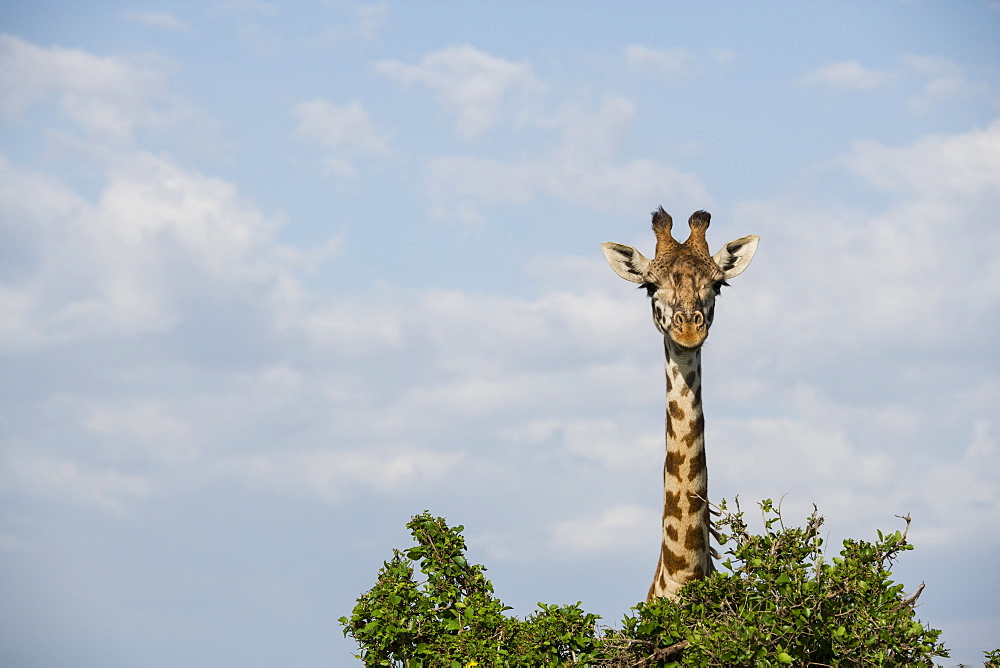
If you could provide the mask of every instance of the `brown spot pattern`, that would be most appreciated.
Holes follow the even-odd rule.
[[[690,526],[687,530],[685,537],[684,547],[689,550],[698,552],[700,553],[705,547],[705,536],[700,526]]]
[[[701,510],[704,505],[704,501],[701,496],[691,495],[689,498],[689,511],[692,515],[697,514]]]
[[[676,401],[671,400],[668,404],[668,408],[670,415],[674,419],[679,420],[683,420],[685,415],[684,411],[680,407]]]
[[[692,371],[685,376],[685,381],[688,387],[694,388],[698,377],[698,371]]]
[[[695,456],[691,463],[688,473],[688,481],[692,481],[697,477],[705,472],[707,468],[705,449],[701,449]]]
[[[694,422],[691,433],[699,436],[703,436],[705,427],[704,416],[703,414],[699,414]]]
[[[682,512],[680,506],[680,491],[675,492],[665,491],[664,499],[664,517],[673,517],[679,520],[682,516]]]
[[[689,431],[685,434],[681,440],[685,446],[685,447],[690,448],[694,446],[695,442],[703,436],[702,432],[698,431],[697,426],[697,422],[693,425],[689,425]]]
[[[667,546],[663,546],[662,553],[662,563],[667,574],[674,574],[682,570],[687,566],[687,562],[683,556],[673,553]]]
[[[680,476],[680,468],[684,463],[687,457],[682,453],[675,451],[667,451],[665,459],[665,471],[679,478]]]

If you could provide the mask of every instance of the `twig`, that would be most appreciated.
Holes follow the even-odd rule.
[[[686,648],[691,643],[685,639],[667,647],[654,650],[652,658],[656,660],[665,660],[677,654]]]
[[[925,586],[925,583],[921,583],[913,595],[903,600],[901,604],[896,608],[900,609],[906,606],[913,607],[916,601],[921,594]]]
[[[906,539],[911,522],[912,519],[908,513],[906,516],[901,516],[897,515],[898,518],[903,519],[906,523],[901,539],[900,544],[905,544]]]

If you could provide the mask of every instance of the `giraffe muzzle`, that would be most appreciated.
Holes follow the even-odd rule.
[[[673,327],[682,327],[688,325],[699,327],[703,326],[705,320],[703,314],[698,310],[688,312],[682,311],[675,311],[672,320]]]
[[[678,310],[673,313],[668,334],[675,343],[686,348],[696,348],[702,345],[706,339],[708,334],[705,317],[700,310],[683,311]]]

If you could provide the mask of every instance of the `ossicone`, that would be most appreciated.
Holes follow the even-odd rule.
[[[652,228],[657,240],[656,247],[656,256],[660,256],[664,252],[672,250],[678,243],[672,236],[672,217],[660,206],[657,211],[652,212]]]
[[[703,232],[705,230],[709,227],[711,219],[711,215],[708,211],[700,210],[693,213],[689,219],[689,225],[692,230],[698,230]]]

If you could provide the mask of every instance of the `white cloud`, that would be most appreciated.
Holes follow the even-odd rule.
[[[998,529],[997,484],[982,472],[996,467],[993,419],[1000,397],[988,368],[994,362],[1000,303],[1000,263],[994,255],[1000,236],[991,221],[1000,203],[1000,122],[986,128],[953,135],[925,136],[903,147],[863,141],[839,162],[868,187],[887,195],[879,209],[816,209],[807,197],[744,205],[735,218],[754,222],[762,247],[744,279],[754,283],[735,300],[723,293],[711,351],[715,368],[755,380],[738,379],[732,397],[763,412],[755,418],[710,418],[707,426],[714,495],[726,488],[753,500],[787,491],[794,517],[806,512],[811,501],[849,533],[873,526],[886,527],[895,515],[912,511],[920,539],[942,543]],[[708,378],[706,388],[724,383]]]
[[[109,172],[108,182],[94,204],[53,180],[4,164],[4,220],[31,221],[23,257],[36,258],[6,290],[20,320],[22,346],[74,341],[83,336],[168,331],[189,317],[186,284],[224,304],[251,293],[263,327],[286,344],[348,364],[377,357],[394,371],[391,389],[368,373],[332,377],[308,363],[269,367],[241,376],[222,375],[189,402],[167,400],[153,393],[126,401],[94,400],[81,415],[80,428],[97,441],[103,462],[89,465],[55,453],[19,469],[21,483],[36,476],[38,494],[65,480],[80,498],[120,511],[149,494],[159,479],[119,468],[132,449],[175,470],[193,466],[261,488],[341,502],[360,489],[405,491],[448,478],[474,487],[485,469],[493,480],[522,475],[525,451],[545,463],[538,476],[607,480],[590,518],[557,521],[560,545],[584,552],[631,544],[655,525],[617,472],[636,470],[663,456],[659,419],[629,425],[631,405],[659,406],[663,400],[657,347],[649,359],[633,360],[635,342],[656,338],[641,300],[630,300],[598,257],[562,262],[574,272],[606,271],[609,282],[545,290],[532,299],[454,291],[405,292],[391,289],[353,298],[312,293],[291,274],[298,260],[278,261],[273,222],[262,216],[231,184],[181,169],[165,159],[139,155]],[[902,396],[861,410],[802,385],[784,396],[778,390],[816,355],[817,341],[830,350],[891,349],[901,337],[938,347],[949,329],[927,326],[927,312],[987,314],[997,303],[961,286],[962,273],[925,273],[937,256],[966,257],[954,226],[995,204],[997,126],[949,137],[930,137],[901,148],[862,143],[841,163],[892,197],[885,211],[860,215],[796,208],[783,201],[746,205],[736,216],[764,221],[762,253],[748,274],[760,277],[753,289],[723,299],[711,349],[706,352],[725,373],[705,381],[713,387],[740,381],[726,401],[772,396],[771,416],[728,420],[713,412],[709,422],[713,479],[750,496],[775,496],[789,488],[804,504],[818,499],[828,514],[867,518],[879,525],[931,483],[914,470],[923,465],[935,468],[966,507],[989,502],[993,484],[969,472],[996,455],[994,423],[977,426],[956,460],[943,466],[935,455],[902,452],[880,444],[913,441],[927,428]],[[594,114],[567,109],[559,118],[565,141],[530,170],[523,165],[482,164],[511,171],[514,197],[542,192],[607,207],[596,179],[616,165],[616,137],[631,118],[631,104],[614,98]],[[929,535],[962,536],[972,524],[945,526],[942,511],[926,501]],[[494,195],[485,177],[458,183],[473,203]],[[288,423],[294,436],[277,452],[264,431]],[[549,173],[571,163],[580,165],[581,186]],[[956,419],[985,420],[980,409],[948,410]],[[740,341],[770,341],[781,331],[780,347],[756,346],[751,354]],[[795,486],[775,474],[777,463],[800,473]],[[992,231],[981,221],[971,231],[989,248]],[[799,225],[770,227],[794,207]],[[216,335],[236,338],[239,321]],[[810,277],[808,291],[788,275]],[[469,433],[483,434],[484,444],[466,442]],[[833,374],[841,365],[827,363],[820,371]]]
[[[193,256],[200,270],[228,281],[258,277],[253,255],[271,238],[276,225],[258,212],[251,203],[243,198],[232,184],[220,179],[186,171],[167,161],[149,156],[138,156],[126,169],[113,172],[108,186],[101,195],[98,213],[108,234],[131,248],[156,245],[168,239],[177,243]]]
[[[878,217],[876,231],[881,265],[897,270],[880,282],[894,296],[888,301],[906,305],[909,326],[919,333],[932,333],[942,345],[955,342],[956,329],[985,327],[1000,309],[1000,261],[992,251],[1000,242],[1000,232],[987,222],[1000,203],[1000,121],[996,120],[986,128],[949,136],[927,136],[906,147],[890,147],[871,142],[860,142],[844,163],[873,187],[899,195],[898,204]],[[926,313],[936,313],[937,318],[925,318]]]
[[[728,48],[718,47],[710,50],[711,55],[718,65],[723,66],[727,66],[741,59],[741,54],[734,50]]]
[[[558,549],[576,552],[631,551],[638,546],[649,544],[649,537],[657,535],[661,518],[650,508],[627,504],[618,504],[602,512],[596,517],[587,517],[561,522],[554,527],[553,542]]]
[[[879,346],[889,346],[889,351],[929,354],[923,347],[987,346],[985,336],[1000,311],[1000,262],[993,251],[1000,243],[1000,232],[989,222],[1000,203],[1000,150],[1000,122],[983,129],[949,136],[926,136],[906,146],[888,146],[875,142],[861,142],[838,162],[863,180],[863,186],[889,196],[881,209],[816,209],[807,197],[741,205],[736,217],[762,236],[761,252],[752,269],[762,283],[732,307],[754,317],[743,316],[728,326],[750,340],[780,336],[786,351],[805,356],[820,339],[855,354],[869,354]],[[806,277],[808,285],[786,280],[788,276]],[[795,215],[796,225],[786,225],[789,215]],[[743,330],[756,321],[754,332]]]
[[[2,323],[5,346],[42,346],[83,337],[128,335],[163,330],[182,319],[180,301],[187,290],[196,291],[198,282],[209,281],[223,290],[247,283],[266,283],[272,279],[275,270],[261,259],[262,245],[276,227],[242,199],[230,183],[182,170],[165,160],[138,153],[111,171],[108,181],[96,204],[90,204],[58,183],[0,162],[7,188],[0,190],[0,207],[11,230],[33,230],[23,236],[21,251],[26,258],[21,280],[5,285],[0,296],[8,307]]]
[[[783,417],[738,420],[722,418],[710,422],[707,437],[714,490],[737,490],[745,501],[787,494],[786,503],[790,518],[803,518],[815,502],[839,535],[856,534],[890,526],[895,515],[913,514],[916,520],[912,537],[924,544],[946,544],[980,533],[995,535],[1000,528],[1000,483],[986,473],[1000,465],[992,423],[980,418],[967,430],[961,424],[977,411],[959,405],[952,389],[941,402],[951,414],[944,425],[935,424],[936,411],[895,407],[885,400],[869,408],[838,403],[832,396],[818,396],[811,388],[797,387],[784,399],[777,395],[772,403],[785,406]],[[928,440],[943,434],[953,435],[945,447],[928,447]],[[808,397],[806,403],[795,399],[792,394]]]
[[[124,20],[159,29],[174,32],[189,32],[190,28],[186,23],[172,14],[167,12],[151,11],[144,11],[136,9],[128,9],[121,14]]]
[[[373,3],[355,5],[340,3],[336,4],[348,12],[348,17],[342,22],[324,29],[321,34],[320,41],[328,45],[338,45],[352,38],[368,42],[377,40],[387,21],[389,14],[389,6],[387,2],[381,0]]]
[[[380,1],[358,6],[354,10],[354,16],[357,22],[357,33],[364,39],[369,40],[373,40],[377,38],[379,33],[383,28],[389,13],[389,7],[387,2],[380,0]]]
[[[263,0],[224,0],[226,1],[214,3],[209,9],[209,13],[214,15],[231,13],[236,14],[254,14],[264,16],[274,16],[280,13],[281,9],[281,4],[277,2],[270,2]]]
[[[123,406],[96,405],[90,408],[84,420],[84,429],[112,443],[106,446],[112,456],[127,460],[137,456],[150,456],[154,461],[168,464],[191,463],[199,457],[201,448],[190,426],[176,415],[164,401],[159,399],[132,401]]]
[[[319,99],[296,104],[292,111],[298,120],[296,134],[303,139],[315,141],[330,151],[327,164],[340,176],[353,177],[357,173],[349,158],[373,155],[384,156],[390,153],[387,133],[379,131],[362,105],[356,101],[341,105]]]
[[[883,87],[892,81],[893,75],[890,71],[870,70],[853,61],[834,63],[817,69],[805,75],[799,80],[802,85],[824,85],[853,90],[870,90]]]
[[[969,81],[963,68],[954,61],[947,58],[924,56],[908,53],[903,59],[905,65],[915,74],[927,80],[921,94],[913,97],[909,102],[911,109],[918,113],[925,113],[942,103],[950,101],[964,101],[987,92],[989,88],[982,84]]]
[[[637,323],[645,323],[648,314],[634,311],[634,306],[604,291],[580,293],[566,290],[550,290],[533,299],[522,299],[500,295],[483,295],[452,291],[429,291],[405,303],[417,307],[409,322],[433,342],[454,355],[472,354],[484,362],[501,350],[524,352],[536,351],[555,352],[570,345],[593,349],[606,349],[616,346],[623,336],[627,339]],[[602,262],[601,258],[592,258],[593,265]]]
[[[927,113],[943,102],[964,100],[983,95],[989,90],[984,84],[969,81],[964,69],[952,59],[912,54],[902,56],[902,68],[883,70],[868,69],[854,61],[835,63],[814,70],[799,79],[799,84],[813,86],[831,86],[837,88],[856,90],[872,90],[885,87],[914,75],[923,81],[921,93],[911,97],[908,102],[910,109],[917,113]]]
[[[660,456],[664,447],[663,434],[649,434],[637,436],[629,431],[623,430],[622,426],[612,419],[590,419],[564,420],[549,417],[520,423],[504,432],[503,437],[510,442],[529,444],[535,447],[547,447],[563,456],[586,458],[612,470],[634,470],[639,466]]]
[[[422,84],[435,92],[438,102],[458,116],[456,129],[461,136],[474,139],[499,123],[508,100],[513,104],[515,118],[524,116],[531,107],[533,100],[545,90],[545,86],[536,79],[528,65],[515,63],[496,57],[467,45],[462,45],[427,54],[418,66],[395,61],[381,61],[375,65],[378,72],[407,85],[417,83]]]
[[[338,351],[361,355],[398,348],[405,339],[404,330],[405,315],[398,301],[383,293],[373,297],[345,296],[334,298],[327,295],[310,293],[289,276],[283,276],[273,292],[270,305],[273,310],[274,325],[279,333],[296,337],[302,337],[318,350]]]
[[[404,493],[414,487],[433,483],[451,474],[463,459],[462,452],[446,452],[410,447],[410,448],[350,450],[336,449],[315,449],[273,454],[241,455],[220,461],[217,470],[221,475],[234,477],[248,484],[265,487],[288,494],[300,494],[304,491],[330,503],[342,503],[359,484],[384,493]]]
[[[92,505],[116,514],[127,514],[136,503],[145,500],[153,491],[153,485],[145,476],[121,472],[115,468],[100,468],[79,463],[69,458],[42,454],[15,454],[5,456],[5,465],[0,477],[0,488],[38,495],[63,499],[71,502]]]
[[[546,152],[519,163],[503,163],[494,160],[468,156],[437,157],[429,165],[429,187],[433,215],[478,224],[485,219],[479,208],[484,204],[500,202],[527,202],[537,195],[545,195],[598,210],[634,214],[650,207],[649,202],[674,201],[682,210],[688,203],[695,208],[708,206],[711,200],[705,187],[696,176],[650,159],[621,160],[618,156],[634,114],[634,105],[621,97],[608,98],[595,112],[587,112],[576,107],[567,107],[550,123],[559,133],[559,140]]]
[[[191,116],[192,112],[186,103],[163,92],[164,66],[150,63],[139,66],[119,57],[100,57],[81,50],[55,47],[46,50],[11,35],[0,35],[0,109],[9,116],[20,117],[33,106],[52,98],[57,100],[61,113],[92,135],[117,141],[130,141],[138,128],[161,127]]]
[[[628,67],[633,70],[649,72],[659,77],[674,80],[684,77],[692,72],[697,61],[697,55],[692,51],[686,48],[656,49],[642,45],[631,45],[626,48],[625,54]],[[728,52],[720,52],[720,61],[728,59]]]
[[[907,146],[897,147],[885,146],[873,141],[859,142],[845,160],[846,165],[866,180],[877,189],[920,196],[924,200],[948,200],[960,204],[955,198],[964,197],[980,198],[997,196],[1000,179],[1000,119],[985,128],[955,135],[928,135]]]

